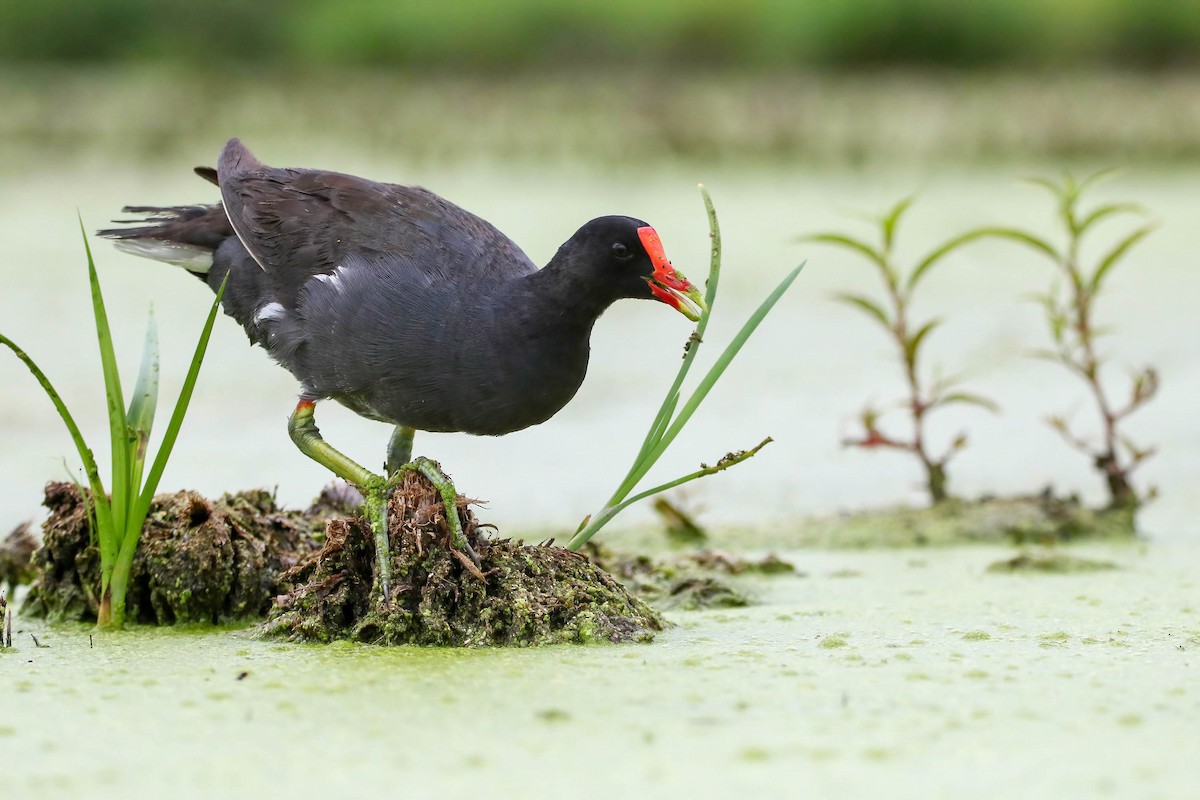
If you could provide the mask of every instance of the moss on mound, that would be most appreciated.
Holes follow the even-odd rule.
[[[455,646],[528,646],[568,642],[647,641],[668,624],[660,615],[585,556],[548,544],[532,545],[514,540],[485,540],[467,499],[460,496],[457,511],[467,538],[480,557],[479,568],[447,547],[448,528],[441,498],[422,475],[407,474],[391,498],[388,511],[393,584],[390,596],[380,603],[375,578],[375,552],[370,528],[358,518],[330,521],[324,546],[282,577],[288,593],[278,598],[268,621],[260,629],[264,636],[316,642],[344,639],[371,643]]]
[[[163,624],[198,622],[219,623],[265,616],[275,594],[279,575],[296,563],[300,555],[317,549],[328,517],[339,512],[332,504],[318,505],[308,511],[281,511],[266,490],[240,492],[213,502],[194,492],[158,495],[153,501],[134,560],[127,595],[128,620],[136,623]],[[52,513],[43,525],[43,545],[32,556],[37,574],[22,612],[55,620],[95,621],[99,604],[100,554],[90,537],[85,494],[72,483],[52,482],[46,486],[44,504]]]

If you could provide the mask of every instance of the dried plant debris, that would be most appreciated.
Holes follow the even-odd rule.
[[[797,546],[857,548],[935,546],[975,543],[1006,544],[1057,544],[1088,541],[1129,541],[1137,537],[1133,512],[1128,508],[1090,509],[1074,497],[1058,497],[1047,491],[1039,495],[982,499],[970,501],[953,498],[929,508],[900,508],[858,513],[807,522],[794,533]]]
[[[1041,573],[1058,574],[1098,572],[1119,569],[1118,565],[1111,561],[1090,559],[1071,555],[1053,550],[1044,551],[1025,551],[1012,558],[998,561],[990,565],[986,571],[996,573]]]
[[[19,525],[0,541],[0,586],[7,586],[9,594],[14,594],[17,586],[27,584],[33,580],[35,573],[31,558],[41,543],[34,533],[31,523],[26,522]]]
[[[220,623],[265,616],[276,593],[278,576],[296,563],[300,556],[319,548],[327,519],[337,512],[326,506],[307,511],[281,511],[270,492],[261,490],[236,493],[213,502],[191,491],[159,495],[153,500],[133,564],[127,599],[128,621],[149,624]],[[44,544],[32,557],[37,576],[22,611],[55,620],[95,621],[99,607],[100,557],[88,530],[88,492],[71,483],[51,483],[46,486],[44,504],[51,512],[43,527]]]
[[[593,561],[616,576],[640,597],[660,607],[682,610],[695,610],[746,606],[752,601],[729,581],[727,577],[747,574],[794,574],[794,566],[771,553],[759,560],[747,559],[724,551],[707,549],[655,557],[617,553],[590,541],[585,550]]]
[[[388,507],[393,586],[390,597],[380,603],[374,572],[375,556],[371,531],[360,519],[341,519],[330,522],[324,546],[282,577],[287,588],[261,630],[263,635],[298,641],[324,642],[339,639],[387,645],[407,644],[453,646],[528,646],[561,643],[647,641],[669,624],[659,614],[584,555],[548,544],[533,545],[511,540],[488,540],[479,533],[482,527],[467,506],[472,502],[460,496],[457,509],[463,530],[481,560],[478,566],[448,547],[448,528],[441,498],[422,475],[407,474],[394,493]]]

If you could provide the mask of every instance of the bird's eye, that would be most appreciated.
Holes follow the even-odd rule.
[[[617,242],[612,245],[612,253],[615,258],[623,260],[630,258],[632,255],[629,248],[623,243]]]

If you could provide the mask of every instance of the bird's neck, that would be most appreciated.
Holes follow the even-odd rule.
[[[579,280],[579,271],[570,269],[570,264],[556,257],[546,267],[518,280],[513,288],[526,299],[520,304],[533,317],[526,322],[535,324],[537,319],[542,325],[561,329],[563,333],[572,332],[588,337],[596,321],[614,300],[602,291]]]

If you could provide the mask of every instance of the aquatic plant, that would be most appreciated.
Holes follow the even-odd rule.
[[[804,267],[803,263],[792,270],[750,316],[697,385],[694,391],[680,407],[682,385],[697,356],[716,300],[721,266],[721,238],[716,212],[707,190],[701,185],[701,192],[710,225],[711,258],[705,296],[707,308],[702,314],[694,331],[686,342],[682,364],[647,432],[632,465],[620,485],[602,508],[582,521],[568,545],[570,550],[578,550],[609,521],[628,506],[659,493],[708,475],[714,474],[749,459],[772,440],[768,437],[751,449],[727,453],[713,465],[701,464],[699,470],[633,495],[629,496],[678,435],[755,330],[791,285]]]
[[[87,238],[83,232],[96,332],[104,380],[112,459],[111,494],[106,493],[94,455],[58,392],[32,358],[10,339],[0,334],[0,343],[9,348],[27,366],[51,400],[69,432],[82,461],[90,490],[89,519],[101,562],[101,575],[98,625],[120,627],[126,616],[125,598],[132,563],[145,518],[185,416],[214,323],[224,286],[217,292],[157,453],[146,474],[149,440],[157,406],[160,365],[156,325],[152,312],[149,318],[140,369],[130,402],[126,408],[115,352],[98,276]]]
[[[846,292],[835,295],[836,299],[857,309],[882,327],[895,344],[907,389],[907,396],[894,407],[907,413],[912,432],[907,437],[884,432],[879,423],[885,411],[869,405],[860,412],[861,435],[844,439],[844,446],[871,449],[889,449],[909,453],[919,461],[926,474],[926,485],[931,501],[936,504],[948,498],[946,466],[967,444],[967,435],[961,432],[937,455],[928,439],[927,420],[932,411],[954,404],[968,404],[995,411],[996,404],[984,396],[959,389],[962,378],[937,374],[927,377],[919,367],[922,347],[930,333],[942,323],[940,317],[919,321],[913,319],[911,308],[915,291],[930,269],[965,242],[958,238],[947,241],[924,256],[906,272],[895,262],[894,248],[898,225],[914,199],[907,198],[899,202],[878,220],[880,243],[878,247],[853,236],[836,232],[823,232],[802,236],[800,240],[834,245],[854,252],[871,263],[884,283],[886,299],[882,304],[865,295]]]
[[[1034,356],[1060,364],[1085,384],[1095,404],[1100,424],[1100,442],[1076,433],[1066,416],[1052,413],[1045,420],[1072,447],[1088,457],[1105,478],[1112,508],[1135,508],[1155,494],[1152,489],[1141,496],[1131,483],[1131,473],[1155,453],[1156,448],[1139,446],[1120,430],[1121,423],[1156,397],[1160,384],[1157,369],[1148,365],[1131,372],[1127,394],[1123,402],[1110,395],[1111,381],[1104,376],[1108,360],[1098,351],[1097,340],[1110,331],[1095,324],[1096,304],[1113,269],[1136,244],[1155,229],[1156,223],[1144,223],[1125,233],[1097,257],[1090,269],[1083,264],[1081,253],[1083,239],[1103,222],[1119,215],[1144,213],[1139,205],[1125,202],[1103,204],[1085,209],[1080,204],[1084,191],[1112,172],[1106,169],[1078,181],[1069,173],[1064,173],[1060,182],[1042,178],[1029,181],[1052,194],[1064,241],[1060,248],[1030,231],[1005,227],[984,227],[959,236],[956,243],[991,237],[1014,241],[1048,258],[1055,265],[1059,279],[1046,291],[1031,296],[1043,309],[1053,345],[1036,351]]]

